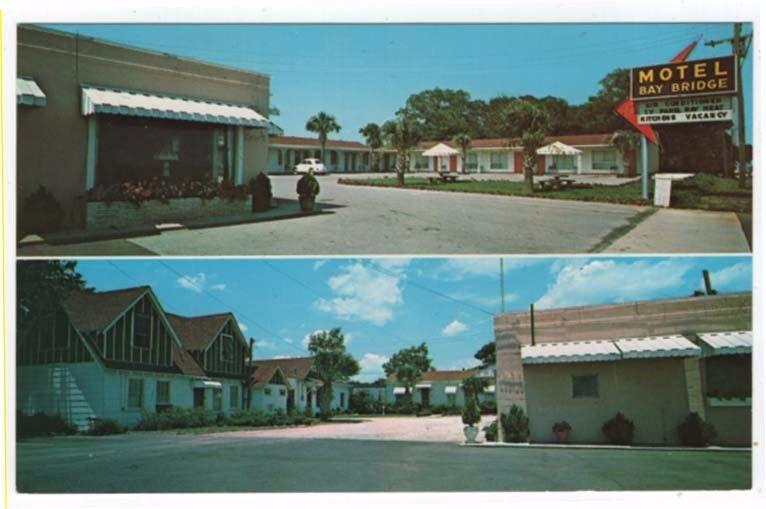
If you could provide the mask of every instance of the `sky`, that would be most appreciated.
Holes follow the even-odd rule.
[[[702,24],[478,24],[456,25],[415,24],[316,25],[284,24],[214,25],[149,25],[131,24],[48,25],[55,28],[150,49],[267,73],[271,76],[271,102],[282,114],[272,118],[289,135],[315,137],[304,129],[308,117],[322,110],[335,116],[342,128],[335,139],[362,140],[358,130],[369,122],[381,123],[393,117],[409,95],[434,87],[464,89],[475,99],[488,99],[500,94],[562,97],[572,104],[581,104],[600,89],[599,80],[614,69],[656,64],[667,61],[700,35],[702,40],[689,59],[698,59],[731,54],[731,45],[723,44],[712,48],[701,44],[709,40],[732,37],[732,23]],[[744,67],[747,139],[752,140],[752,50]],[[748,33],[752,30],[748,24],[743,32]]]
[[[474,354],[484,344],[493,340],[492,317],[501,310],[499,257],[406,258],[380,257],[376,258],[188,259],[79,260],[77,267],[91,287],[101,291],[140,285],[152,286],[166,311],[190,316],[230,311],[236,315],[246,337],[255,339],[255,358],[306,356],[307,337],[314,332],[340,326],[345,335],[348,349],[362,365],[358,380],[371,381],[383,376],[381,365],[397,350],[426,341],[436,369],[463,369],[477,365]],[[533,302],[537,309],[629,302],[649,299],[685,297],[702,288],[702,269],[710,270],[713,286],[721,293],[751,290],[752,270],[749,256],[689,257],[534,257],[504,258],[505,310],[526,311]]]

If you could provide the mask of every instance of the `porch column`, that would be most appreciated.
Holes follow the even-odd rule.
[[[234,167],[233,144],[234,141],[233,130],[231,126],[226,126],[226,167],[225,178],[229,179],[233,179],[234,175],[231,173]]]
[[[220,152],[218,143],[220,134],[220,130],[218,128],[214,128],[212,132],[212,138],[211,177],[216,183],[219,176],[219,172],[221,164]]]
[[[578,153],[576,157],[577,165],[577,174],[582,174],[582,153]]]
[[[702,373],[701,364],[702,360],[698,358],[692,357],[683,359],[683,364],[687,397],[689,412],[696,412],[703,419],[705,419],[705,399],[703,389]]]
[[[235,179],[234,183],[238,185],[243,183],[244,177],[244,128],[241,126],[236,126],[236,140],[235,171]]]
[[[94,187],[96,174],[98,151],[98,124],[96,115],[90,115],[88,118],[87,145],[86,162],[86,190]]]

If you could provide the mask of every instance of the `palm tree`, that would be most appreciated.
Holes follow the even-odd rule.
[[[471,149],[472,139],[470,135],[466,133],[462,133],[457,135],[452,139],[453,143],[459,147],[461,152],[462,163],[463,173],[468,173],[466,163],[468,152]]]
[[[621,130],[615,132],[610,140],[610,144],[620,152],[622,158],[625,171],[629,172],[631,167],[629,157],[630,153],[640,147],[641,141],[641,136],[638,132],[630,130]]]
[[[359,132],[364,137],[367,144],[370,148],[371,160],[371,167],[373,171],[379,171],[379,165],[377,149],[381,147],[383,143],[383,134],[379,125],[375,123],[369,123],[360,129]]]
[[[397,184],[403,187],[404,183],[404,174],[409,165],[409,160],[410,150],[416,146],[419,140],[419,136],[411,121],[404,116],[400,115],[397,119],[388,121],[383,124],[382,129],[383,135],[389,145],[395,149],[397,154],[396,164]]]
[[[334,116],[321,111],[319,113],[309,118],[306,125],[306,130],[313,132],[318,133],[318,137],[321,147],[321,161],[324,162],[325,148],[329,132],[340,132],[341,127],[337,122]]]
[[[550,127],[550,117],[547,112],[528,100],[520,99],[510,104],[504,112],[506,123],[521,131],[520,141],[522,148],[522,155],[524,174],[524,192],[531,195],[534,191],[533,175],[537,159],[537,151],[544,143],[546,134]]]

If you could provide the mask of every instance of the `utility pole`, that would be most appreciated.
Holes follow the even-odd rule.
[[[502,257],[500,257],[500,283],[501,309],[501,313],[505,313],[505,302],[504,279],[504,262]]]
[[[726,43],[731,43],[733,55],[734,55],[737,75],[737,118],[738,158],[739,172],[738,179],[740,188],[744,188],[746,183],[745,169],[746,165],[745,116],[745,109],[742,76],[742,71],[743,61],[746,56],[752,41],[752,34],[741,36],[742,23],[734,23],[734,33],[732,39],[722,39],[705,42],[706,46],[714,47],[719,44]]]

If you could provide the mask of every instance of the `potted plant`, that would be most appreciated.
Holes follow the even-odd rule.
[[[571,429],[571,425],[566,421],[562,421],[554,424],[552,430],[556,437],[558,443],[567,443]]]
[[[248,186],[252,195],[252,212],[260,212],[267,211],[271,207],[272,195],[272,190],[270,180],[263,172],[259,172],[257,176],[251,179]]]
[[[300,206],[303,212],[311,212],[314,208],[315,202],[315,198],[319,193],[320,189],[319,184],[313,174],[309,172],[299,179],[296,190],[299,197]]]
[[[464,407],[462,415],[462,421],[465,425],[463,430],[466,438],[466,443],[476,443],[476,438],[479,432],[479,428],[475,425],[481,420],[480,410],[475,401],[467,401]]]
[[[616,416],[605,422],[602,427],[602,431],[609,443],[617,445],[628,445],[632,444],[634,436],[635,426],[633,422],[625,417],[623,414],[618,412]]]

